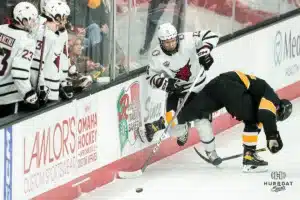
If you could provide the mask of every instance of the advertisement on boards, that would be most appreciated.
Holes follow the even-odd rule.
[[[2,177],[0,181],[0,187],[1,199],[6,200],[11,200],[13,199],[12,195],[13,195],[13,147],[13,130],[11,126],[7,127],[0,130],[0,144],[1,148],[0,153],[0,165],[1,163],[0,172],[0,177]]]
[[[97,168],[97,163],[99,160],[99,154],[98,149],[99,151],[98,133],[99,135],[98,128],[98,120],[99,122],[97,110],[98,100],[97,95],[94,95],[75,101],[76,107],[76,126],[77,158],[77,165],[78,169],[77,173],[87,173]]]
[[[77,138],[78,140],[77,130],[76,107],[72,104],[65,105],[28,120],[22,122],[16,125],[14,131],[18,133],[18,143],[16,144],[19,148],[17,153],[14,155],[19,155],[19,160],[14,162],[20,168],[15,171],[18,175],[20,183],[23,182],[20,186],[18,194],[23,194],[25,195],[17,198],[21,199],[30,198],[72,179],[76,173],[78,161],[77,158]]]
[[[300,28],[296,26],[289,28],[282,27],[282,28],[278,27],[278,29],[275,33],[274,38],[274,42],[273,46],[274,50],[273,61],[274,59],[274,65],[278,70],[282,70],[284,75],[290,77],[294,76],[299,72],[300,68]]]
[[[0,177],[6,177],[4,176],[5,160],[4,162],[5,153],[4,153],[6,148],[5,147],[5,140],[4,133],[5,135],[4,129],[0,129],[0,147],[1,145],[0,150]],[[5,199],[4,189],[5,187],[4,182],[4,178],[0,178],[0,192],[1,198]]]
[[[145,78],[142,80],[144,85],[142,92],[142,101],[143,113],[143,117],[144,123],[150,123],[154,121],[159,119],[160,117],[165,115],[165,104],[167,93],[161,90],[152,88],[148,83],[147,83],[146,76],[141,76]]]
[[[14,131],[18,133],[18,139],[15,145],[19,147],[15,155],[19,155],[15,160],[16,172],[19,181],[24,183],[19,185],[18,198],[23,199],[31,198],[37,195],[63,184],[91,171],[98,168],[99,153],[98,150],[98,111],[97,107],[98,103],[97,96],[91,96],[86,98],[74,101],[62,107],[57,108],[34,118],[21,122],[14,127]],[[20,196],[22,194],[25,196]]]
[[[144,146],[141,144],[145,142],[141,137],[143,126],[141,110],[141,84],[139,79],[134,79],[134,80],[124,83],[122,88],[120,88],[117,101],[118,121],[119,130],[120,148],[121,156],[125,156],[135,152],[142,147]]]
[[[150,123],[158,119],[165,114],[165,99],[166,95],[165,92],[155,89],[150,87],[146,80],[146,75],[139,76],[140,77],[124,83],[119,90],[117,103],[118,119],[119,128],[120,148],[121,156],[123,157],[129,155],[145,148],[152,144],[148,142],[145,136],[145,130],[144,126],[146,123]]]
[[[220,73],[235,70],[239,70],[245,73],[251,74],[264,79],[276,90],[284,87],[299,81],[300,73],[300,27],[294,25],[299,23],[300,19],[299,15],[286,20],[267,27],[248,34],[228,42],[222,44],[212,51],[213,56],[215,61],[214,64],[207,73],[207,79],[210,80],[220,74]]]

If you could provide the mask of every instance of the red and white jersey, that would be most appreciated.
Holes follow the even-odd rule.
[[[35,52],[33,62],[31,69],[32,83],[35,87],[37,81],[39,85],[45,85],[49,87],[50,91],[49,96],[48,95],[49,100],[59,100],[60,72],[60,56],[61,50],[58,44],[59,35],[57,34],[48,27],[46,22],[45,24],[41,24],[38,32],[36,38],[36,43],[37,43]],[[37,79],[39,71],[41,71],[39,81]],[[42,50],[43,50],[43,58],[41,58]],[[43,43],[43,37],[45,37],[45,42]],[[43,44],[44,45],[43,49],[42,48]],[[41,69],[40,68],[41,65]]]
[[[34,39],[29,35],[29,33],[12,25],[0,25],[0,105],[3,105],[23,101],[25,94],[31,90],[32,86],[30,82],[30,66],[31,66],[36,43]]]
[[[206,83],[206,73],[203,67],[199,63],[199,58],[197,54],[197,49],[199,49],[205,45],[207,45],[213,48],[218,44],[219,36],[208,30],[208,31],[189,32],[178,34],[179,42],[178,51],[173,54],[167,54],[162,51],[161,47],[157,46],[152,52],[150,60],[147,79],[152,87],[155,87],[154,81],[162,75],[165,76],[163,77],[180,79],[185,90],[183,92],[187,91],[193,83],[198,73],[201,73],[201,76],[192,92],[199,92],[203,88]]]

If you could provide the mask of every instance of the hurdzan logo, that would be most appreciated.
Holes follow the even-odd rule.
[[[12,127],[7,127],[9,128],[5,128],[5,135],[4,154],[4,200],[12,200],[12,158],[13,160],[12,153],[13,146],[12,139]]]
[[[282,65],[285,69],[285,75],[287,76],[291,76],[297,73],[300,69],[299,63],[300,55],[300,33],[296,32],[296,34],[291,31],[292,30],[286,31],[280,31],[280,30],[276,32],[274,44],[274,65],[277,67]]]
[[[134,145],[138,137],[140,137],[139,132],[139,131],[142,126],[141,112],[140,105],[140,86],[138,82],[134,82],[127,88],[123,88],[120,93],[119,96],[117,103],[118,116],[119,128],[119,136],[120,140],[121,152],[122,153],[126,143],[128,142],[132,145]]]
[[[287,174],[285,172],[281,171],[275,171],[271,172],[271,177],[272,181],[265,181],[264,184],[266,186],[272,187],[269,189],[273,192],[278,192],[286,190],[286,188],[291,186],[293,185],[293,181],[288,181],[287,178]]]

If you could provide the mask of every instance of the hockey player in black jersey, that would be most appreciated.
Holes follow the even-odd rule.
[[[288,118],[292,112],[292,106],[291,102],[285,99],[280,99],[267,82],[260,78],[237,71],[232,71],[230,72],[224,73],[213,79],[182,109],[178,116],[178,125],[171,129],[170,134],[177,137],[181,135],[184,130],[188,129],[188,122],[195,121],[202,118],[208,113],[211,113],[225,107],[228,112],[238,120],[242,121],[245,125],[244,129],[243,138],[244,153],[243,160],[243,172],[252,172],[265,171],[268,163],[257,156],[255,152],[259,132],[263,126],[267,142],[267,147],[271,153],[276,153],[282,149],[283,145],[277,126],[277,121],[282,121]]]

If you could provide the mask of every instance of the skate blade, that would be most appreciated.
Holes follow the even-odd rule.
[[[267,172],[268,170],[267,166],[258,166],[256,167],[252,165],[244,165],[243,168],[242,172],[243,171],[245,173],[258,173]],[[256,168],[253,168],[254,167]]]

